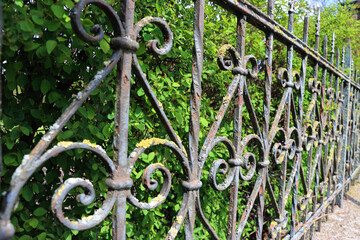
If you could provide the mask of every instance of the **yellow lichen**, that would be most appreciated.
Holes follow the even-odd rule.
[[[157,145],[161,144],[172,143],[172,142],[166,139],[154,138],[150,138],[152,139],[145,139],[136,144],[136,147],[148,148],[153,145]]]
[[[185,148],[184,147],[183,145],[182,147],[182,151],[187,158],[187,153]],[[175,133],[176,137],[179,143],[180,141],[181,143],[181,140],[179,136]]]
[[[65,185],[62,185],[57,191],[57,196],[61,196],[63,189],[64,191]]]
[[[161,194],[160,194],[152,200],[152,202],[157,203],[162,202],[165,198],[166,197]]]
[[[162,104],[159,100],[158,103],[158,104],[161,109],[163,109],[163,105]]]
[[[152,165],[156,166],[165,167],[163,164],[159,163],[156,163]]]
[[[62,141],[60,142],[59,143],[58,141],[57,146],[60,146],[66,148],[70,147],[73,143],[74,142],[68,141]]]
[[[181,224],[183,219],[183,216],[179,215],[181,216],[177,216],[176,218],[176,222],[179,224]]]
[[[70,220],[70,223],[74,225],[78,225],[78,222],[73,220]]]
[[[136,25],[141,28],[142,28],[149,24],[153,19],[154,18],[149,16],[144,18]]]
[[[223,100],[224,104],[225,104],[229,102],[231,100],[229,96],[227,96],[223,98]]]
[[[232,47],[230,44],[226,44],[224,45],[219,49],[217,53],[217,57],[224,56],[227,50]]]
[[[274,26],[274,31],[280,34],[284,35],[283,31],[281,30],[279,26]]]
[[[92,144],[89,140],[85,139],[84,141],[83,139],[83,143],[86,144],[91,147],[96,148],[97,148],[97,145],[93,143]]]

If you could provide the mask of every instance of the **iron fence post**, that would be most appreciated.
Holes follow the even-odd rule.
[[[3,25],[2,6],[2,1],[0,0],[0,122],[2,119],[2,62],[1,58],[2,54],[2,41],[3,29]],[[0,129],[0,191],[1,193],[1,188],[2,170],[2,148],[2,136],[1,138],[2,133],[2,129]]]
[[[342,142],[342,146],[340,160],[338,167],[338,184],[344,184],[346,177],[346,158],[348,150],[347,145],[348,136],[349,114],[351,113],[350,108],[350,93],[351,83],[345,80],[344,79],[343,84],[344,103],[342,112],[343,120]],[[348,71],[348,76],[351,80],[351,50],[349,44],[346,49],[345,57],[344,62],[344,69]],[[342,189],[336,199],[337,204],[341,207],[343,202],[344,194],[345,189]]]

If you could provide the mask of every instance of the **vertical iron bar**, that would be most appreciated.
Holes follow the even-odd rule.
[[[120,60],[117,67],[117,78],[116,95],[115,112],[114,149],[114,161],[117,162],[119,169],[119,177],[124,177],[126,176],[128,147],[129,110],[130,102],[131,69],[132,59],[132,51],[124,49]],[[129,190],[121,190],[115,205],[115,209],[113,217],[113,239],[122,240],[126,239],[126,200]],[[120,6],[119,16],[126,31],[121,33],[123,37],[128,37],[132,39],[136,39],[133,28],[134,24],[134,16],[135,0],[121,0]]]
[[[198,149],[199,133],[200,125],[199,120],[200,116],[201,94],[201,82],[203,62],[203,49],[204,15],[204,0],[194,0],[194,45],[193,54],[192,77],[192,81],[190,103],[190,121],[189,144],[189,150],[190,166],[193,167],[196,165],[198,157]]]
[[[190,101],[190,120],[189,143],[189,160],[192,173],[191,174],[190,179],[201,179],[201,176],[197,176],[198,151],[200,123],[201,88],[201,84],[203,61],[203,43],[204,21],[204,14],[205,4],[204,0],[194,0],[194,21],[193,25],[194,29],[194,41],[192,67],[192,81]],[[189,207],[188,216],[185,221],[185,239],[190,240],[194,238],[193,232],[194,228],[196,213],[195,205],[196,199],[196,195],[194,191],[190,191],[188,194],[190,206]]]
[[[295,234],[296,230],[296,223],[297,213],[298,201],[297,196],[298,192],[299,180],[300,169],[302,161],[302,149],[298,149],[295,161],[298,161],[298,169],[294,180],[293,187],[294,195],[292,201],[292,210],[290,234],[291,238],[293,238]],[[299,107],[299,122],[297,123],[297,127],[302,134],[303,131],[302,127],[303,123],[303,113],[304,111],[303,106],[305,91],[305,85],[307,65],[308,54],[302,55],[302,60],[300,76],[300,84]],[[308,40],[309,18],[307,14],[304,19],[303,34],[303,42],[307,44]]]
[[[320,24],[320,8],[318,11],[316,26],[316,31],[315,44],[314,51],[319,52],[320,32],[321,27]],[[316,208],[317,201],[318,187],[318,168],[316,165],[315,182],[313,202],[313,213],[315,212]],[[318,69],[319,65],[317,61],[315,62],[314,71],[314,81],[316,84],[318,77]],[[311,224],[310,228],[309,237],[311,240],[313,235],[314,229],[314,224]],[[308,184],[310,190],[312,183],[312,179],[308,179]],[[315,107],[314,110],[312,114],[312,121],[314,121],[316,108],[315,110]],[[310,163],[312,160],[312,154],[309,159]],[[317,142],[320,139],[316,139]],[[316,103],[317,105],[317,100]],[[315,157],[316,159],[316,154]],[[315,160],[314,163],[315,165]]]
[[[350,113],[349,109],[350,103],[349,105],[350,95],[350,83],[343,79],[344,108],[343,106],[343,122],[342,143],[341,156],[338,169],[338,183],[342,184],[345,180],[346,155],[347,151],[347,142],[348,128],[349,118],[348,114]],[[350,79],[351,77],[351,49],[349,44],[346,49],[346,56],[345,60],[343,57],[343,70],[348,69],[349,71],[348,75]],[[342,207],[342,204],[344,195],[344,191],[343,188],[337,196],[336,201],[339,206]]]
[[[323,70],[321,90],[320,119],[320,129],[324,129],[327,123],[326,124],[327,117],[327,113],[325,109],[326,87],[327,68],[324,67]],[[322,149],[324,146],[325,139],[324,138],[325,136],[323,132],[320,137],[320,142],[319,146],[321,149],[321,155],[318,167],[319,171],[318,175],[322,174],[321,173],[325,174],[326,162],[326,158],[327,154],[322,154]],[[326,60],[327,58],[327,48],[328,42],[327,35],[325,34],[323,42],[323,56]],[[324,197],[322,191],[322,190],[319,191],[320,199],[320,205],[322,205],[324,201]],[[321,231],[321,224],[322,218],[321,218],[316,222],[318,223],[318,227],[317,231]],[[325,151],[323,152],[327,153],[328,148],[328,144],[325,145]],[[322,182],[325,180],[325,176],[322,176]],[[318,176],[318,180],[321,177],[321,176]]]
[[[339,97],[339,78],[337,75],[335,78],[335,103],[338,103]],[[336,68],[339,69],[340,63],[340,50],[341,49],[337,48],[336,57]]]
[[[286,202],[288,198],[285,191],[286,187],[287,175],[287,153],[286,153],[282,162],[281,165],[280,187],[279,192],[279,205],[280,215],[279,220],[282,222],[285,215],[285,210]],[[287,135],[290,127],[290,119],[291,105],[292,91],[289,91],[285,104],[284,113],[284,129]],[[289,44],[287,47],[287,70],[289,78],[288,81],[292,82],[292,77],[293,55],[293,45]],[[288,17],[289,15],[288,24],[288,28],[289,32],[293,32],[294,11],[294,7],[295,1],[291,0],[289,2]],[[280,228],[276,239],[280,240],[282,235],[282,228]],[[289,88],[285,88],[284,93],[285,95]]]
[[[340,145],[337,141],[335,142],[336,146],[336,152],[334,153],[333,174],[332,179],[330,179],[330,181],[334,181],[333,191],[335,191],[336,187],[335,178],[337,178],[338,171],[337,164],[338,158],[335,156],[338,156]],[[339,102],[339,78],[337,75],[335,78],[335,97],[334,101],[337,105],[341,104]],[[339,112],[341,111],[338,109],[336,109],[335,114],[335,123],[333,127],[336,135],[337,128],[340,123],[337,118]],[[341,49],[337,48],[336,57],[336,68],[339,69],[340,63],[340,50]],[[331,201],[331,210],[333,213],[334,209],[336,200],[335,199]],[[337,136],[335,136],[335,139],[337,139]]]
[[[2,1],[0,0],[0,122],[2,118],[2,76],[2,62],[1,58],[2,54],[2,34],[3,26],[2,7]],[[0,130],[0,187],[1,185],[2,168],[2,145],[1,128]],[[0,193],[1,191],[1,186],[0,188]]]
[[[332,97],[333,97],[333,99],[329,99],[329,101],[327,105],[331,108],[328,112],[327,120],[327,124],[332,126],[334,129],[336,125],[336,122],[335,125],[332,121],[332,115],[336,114],[336,110],[333,110],[331,106],[332,106],[332,103],[336,100],[334,100],[336,93],[334,93]],[[329,141],[328,145],[330,145],[330,151],[329,155],[326,154],[326,156],[324,159],[325,162],[327,162],[327,155],[329,158],[334,160],[333,155],[332,149],[334,149],[335,144],[334,140],[335,136],[332,136],[332,134],[330,128],[328,128],[328,131]],[[324,174],[328,174],[325,178],[324,180],[328,179],[327,182],[327,198],[331,197],[330,196],[332,179],[332,174],[331,167],[333,166],[326,166],[329,170],[329,172]],[[331,45],[330,60],[331,64],[334,64],[335,48],[335,31],[333,31],[333,33]],[[332,72],[330,72],[330,77],[329,81],[330,81],[329,87],[333,89],[334,91],[333,77],[334,77]],[[328,220],[329,207],[327,207],[325,211],[325,216],[326,214],[325,220]],[[331,162],[328,163],[331,164]]]
[[[237,154],[241,148],[242,132],[242,112],[244,104],[243,92],[244,86],[245,77],[240,75],[240,80],[239,84],[236,89],[235,97],[234,110],[234,134],[233,139],[236,152]],[[235,173],[234,179],[231,185],[230,192],[229,216],[228,219],[228,234],[227,239],[232,240],[236,238],[237,215],[238,203],[239,173],[240,169],[241,168],[237,167]],[[246,17],[242,15],[237,17],[237,43],[236,47],[240,55],[241,60],[243,60],[245,55],[245,37],[246,21]],[[240,157],[239,155],[235,157]]]
[[[265,145],[264,161],[268,161],[271,145],[269,142],[268,137],[270,125],[271,101],[272,70],[273,44],[274,39],[273,32],[267,32],[266,35],[265,61],[265,78],[263,112],[264,120],[263,131],[264,147]],[[258,222],[257,239],[263,239],[262,235],[263,229],[264,219],[263,215],[265,206],[265,199],[264,194],[266,187],[266,181],[268,173],[268,166],[263,169],[264,172],[259,192]],[[267,14],[272,20],[274,16],[274,0],[268,0]]]

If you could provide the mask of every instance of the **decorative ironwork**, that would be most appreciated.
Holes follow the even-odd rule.
[[[149,190],[155,190],[159,183],[151,178],[155,170],[161,171],[164,180],[159,194],[148,203],[140,202],[130,190],[134,183],[130,176],[135,162],[146,149],[158,145],[171,149],[181,163],[184,175],[182,185],[185,191],[180,208],[165,239],[174,239],[184,224],[186,239],[194,239],[195,217],[199,218],[213,239],[220,239],[203,213],[200,201],[204,164],[213,148],[220,143],[225,145],[230,156],[228,160],[220,159],[213,162],[210,170],[209,182],[216,191],[230,189],[230,202],[228,220],[228,239],[241,239],[244,228],[255,202],[259,201],[257,229],[257,239],[264,239],[263,221],[265,190],[270,197],[277,217],[271,222],[267,239],[296,239],[307,236],[305,232],[310,228],[309,235],[313,233],[315,223],[320,228],[321,221],[317,221],[318,217],[329,211],[329,205],[336,203],[341,205],[345,189],[359,171],[359,113],[358,104],[360,85],[353,81],[357,74],[352,72],[350,47],[343,50],[343,69],[351,69],[347,75],[339,69],[340,51],[335,54],[335,34],[332,38],[330,60],[327,60],[327,37],[324,38],[323,56],[319,55],[320,29],[320,13],[316,26],[316,38],[314,50],[307,45],[309,24],[307,16],[304,21],[304,33],[302,41],[293,34],[294,1],[289,1],[289,21],[287,30],[273,20],[274,0],[269,1],[267,15],[247,2],[227,0],[213,0],[238,18],[238,46],[225,45],[218,50],[218,61],[219,69],[232,72],[233,78],[203,145],[199,147],[201,84],[203,60],[204,0],[194,1],[194,48],[190,110],[189,149],[185,148],[173,128],[161,104],[154,93],[135,54],[139,46],[137,38],[141,30],[150,23],[155,24],[161,29],[165,40],[161,48],[158,40],[149,40],[148,45],[153,54],[166,55],[172,47],[173,35],[166,22],[159,18],[147,17],[134,24],[134,1],[122,0],[120,17],[107,2],[99,0],[80,0],[72,10],[71,15],[72,26],[77,36],[87,42],[100,41],[104,35],[102,27],[96,24],[90,31],[95,35],[89,35],[83,28],[80,17],[82,10],[90,3],[102,9],[109,19],[115,34],[111,41],[112,55],[108,64],[98,72],[84,90],[78,93],[75,99],[30,153],[24,157],[21,164],[14,173],[0,213],[0,239],[7,239],[14,235],[14,228],[10,221],[11,212],[16,203],[19,192],[30,177],[44,162],[64,151],[79,148],[89,150],[101,157],[109,172],[109,178],[105,181],[109,190],[102,205],[93,215],[74,221],[65,217],[62,208],[65,197],[75,187],[82,187],[86,192],[77,196],[79,202],[86,205],[94,201],[94,188],[90,181],[78,178],[67,179],[54,193],[51,204],[53,212],[60,222],[70,229],[79,230],[89,229],[100,223],[114,208],[113,239],[126,239],[126,206],[127,202],[141,209],[153,209],[166,201],[172,184],[170,172],[162,163],[150,164],[145,170],[142,181]],[[60,142],[48,150],[49,145],[82,104],[118,63],[118,69],[114,140],[114,160],[110,159],[103,148],[89,142]],[[130,87],[130,80],[133,75],[137,78],[154,108],[171,140],[155,138],[140,141],[132,152],[128,155],[128,142]],[[254,56],[245,54],[246,23],[252,24],[266,34],[265,81],[263,114],[264,122],[260,125],[252,103],[246,81],[257,76],[258,69],[257,60]],[[273,46],[274,38],[287,45],[287,67],[279,70],[276,78],[284,89],[272,124],[270,120]],[[231,101],[234,101],[234,140],[216,135]],[[237,205],[239,182],[254,179],[255,183],[242,215],[238,216]],[[269,172],[269,163],[281,166],[279,196],[275,195]],[[254,134],[242,136],[242,120],[245,107],[249,113]],[[302,65],[300,73],[293,70],[293,60],[294,50],[302,55]],[[313,62],[314,73],[307,90],[305,84],[308,59]],[[305,112],[303,104],[306,91],[311,95],[311,101]],[[226,174],[225,180],[220,183],[216,180],[217,174]],[[298,195],[300,183],[305,195]],[[291,212],[285,209],[291,198]],[[296,220],[300,211],[302,225]],[[292,163],[291,169],[287,170],[290,159]],[[255,151],[248,152],[250,144]],[[290,223],[290,232],[285,230]],[[318,77],[321,70],[323,78]],[[330,108],[334,103],[337,108]]]

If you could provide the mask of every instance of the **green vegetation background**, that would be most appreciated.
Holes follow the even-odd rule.
[[[75,5],[72,0],[12,1],[4,0],[3,4],[4,24],[2,53],[3,109],[1,123],[3,151],[3,166],[1,191],[6,191],[14,170],[69,104],[75,94],[83,88],[103,65],[111,54],[109,43],[112,33],[110,22],[99,9],[89,5],[83,13],[83,25],[88,30],[96,23],[102,24],[106,32],[104,39],[98,43],[86,44],[75,36],[70,25],[69,10]],[[56,218],[51,215],[50,202],[55,189],[67,178],[80,177],[89,179],[94,185],[97,197],[95,202],[86,207],[78,204],[74,196],[82,189],[75,189],[64,203],[65,213],[70,218],[79,218],[90,214],[101,205],[107,190],[105,185],[106,171],[98,158],[87,151],[69,151],[50,160],[38,170],[21,191],[18,203],[11,220],[16,227],[16,239],[111,239],[111,215],[94,229],[82,232],[72,231],[62,226]],[[175,1],[149,0],[136,2],[136,22],[146,16],[158,16],[166,20],[174,34],[174,44],[169,54],[159,57],[150,55],[146,49],[146,42],[154,38],[164,41],[161,31],[153,25],[146,27],[139,36],[140,48],[137,53],[141,66],[158,98],[161,102],[175,130],[187,147],[188,141],[189,103],[191,76],[193,13],[192,2],[188,0]],[[153,210],[140,210],[128,205],[127,214],[127,238],[132,239],[162,239],[168,232],[181,203],[183,191],[181,185],[183,173],[179,163],[171,153],[159,147],[147,151],[136,164],[132,174],[135,184],[132,191],[141,201],[147,201],[156,195],[157,191],[151,192],[140,184],[143,171],[150,163],[161,162],[171,170],[173,183],[171,191],[165,203]],[[236,46],[236,18],[208,1],[205,10],[203,93],[202,100],[200,141],[203,142],[212,123],[231,79],[231,74],[220,71],[216,63],[216,53],[224,43]],[[86,139],[103,147],[111,158],[115,92],[115,71],[113,71],[92,94],[57,137],[57,141],[82,141]],[[143,139],[154,137],[169,138],[139,84],[133,78],[131,96],[129,143],[129,152]],[[350,40],[354,54],[354,60],[358,64],[360,44],[359,37],[360,23],[351,17],[351,8],[337,5],[324,8],[321,20],[321,40],[327,33],[329,40],[329,55],[332,32],[336,32],[336,45],[340,48]],[[226,238],[229,191],[217,192],[210,187],[207,178],[212,161],[219,158],[227,159],[227,152],[218,147],[210,155],[203,174],[202,205],[206,216],[221,238]],[[262,122],[262,114],[264,78],[265,35],[248,24],[246,40],[246,53],[256,56],[259,61],[260,73],[257,79],[248,79],[248,86],[258,119]],[[274,41],[273,73],[286,65],[286,46]],[[305,1],[296,4],[295,25],[294,31],[297,37],[302,38],[303,19],[308,9]],[[275,3],[275,20],[287,27],[287,2],[282,0]],[[232,106],[230,106],[218,134],[232,139]],[[241,182],[239,201],[239,214],[241,214],[253,182]],[[244,238],[254,238],[257,212],[253,210],[244,232]],[[283,92],[274,80],[272,93],[273,97],[272,115]],[[313,48],[315,39],[315,16],[310,13],[309,45]],[[197,220],[195,231],[196,239],[209,239],[208,234]],[[273,214],[270,200],[266,198],[265,231]],[[252,133],[248,112],[244,111],[243,134]],[[249,1],[266,13],[267,2],[260,0]],[[300,56],[295,54],[294,69],[300,71]],[[274,166],[271,176],[276,184],[278,166]],[[119,1],[108,0],[118,12]],[[161,174],[157,173],[154,177],[161,181]],[[182,239],[183,228],[178,239]],[[308,66],[310,77],[312,69]]]

